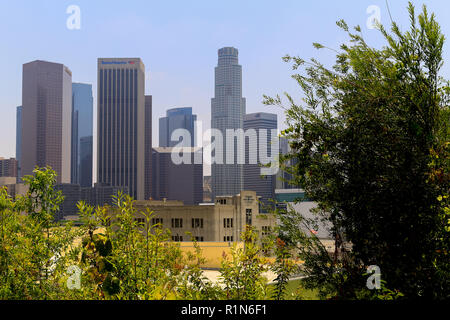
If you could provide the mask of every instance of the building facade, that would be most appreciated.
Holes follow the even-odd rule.
[[[21,175],[21,158],[22,138],[22,106],[18,106],[16,109],[16,159],[18,163],[17,164],[17,183],[21,182],[20,181]]]
[[[179,201],[136,201],[137,214],[135,219],[140,222],[143,222],[144,217],[140,212],[148,208],[155,213],[151,224],[160,224],[163,228],[171,230],[171,236],[173,241],[191,241],[191,235],[196,241],[205,242],[236,242],[241,241],[241,234],[245,231],[246,225],[250,225],[263,235],[269,232],[273,229],[276,223],[276,218],[271,215],[260,215],[256,193],[252,191],[242,191],[240,195],[217,197],[215,203],[196,205],[184,205]]]
[[[243,129],[243,119],[245,112],[245,98],[242,97],[242,67],[238,63],[238,49],[231,47],[225,47],[218,50],[218,64],[215,70],[215,95],[211,102],[211,128],[219,130],[222,134],[223,140],[223,148],[217,149],[212,151],[212,162],[211,169],[213,198],[217,196],[232,195],[239,194],[243,187],[243,164],[238,164],[237,157],[237,143],[234,144],[234,160],[231,164],[226,162],[226,152],[227,148],[226,133],[226,129]],[[215,163],[214,158],[218,159],[222,163]],[[216,138],[212,138],[213,144]]]
[[[183,147],[183,156],[189,159],[188,163],[177,164],[171,159],[174,148],[166,147],[153,148],[153,157],[152,162],[153,168],[152,199],[157,200],[178,200],[188,205],[203,203],[203,168],[202,159],[203,157],[202,148],[193,148]]]
[[[1,157],[0,158],[0,177],[13,177],[17,178],[18,174],[18,162],[15,158],[5,159]]]
[[[93,149],[93,145],[92,141],[93,137],[93,106],[92,85],[80,83],[72,83],[72,130],[71,171],[71,184],[78,184],[83,187],[88,187],[92,186]]]
[[[280,162],[280,168],[276,176],[276,189],[296,189],[301,188],[297,184],[293,183],[293,177],[291,173],[287,172],[281,167],[286,167],[290,169],[296,165],[298,160],[294,158],[295,159],[287,159],[282,165]],[[283,137],[279,137],[279,154],[282,156],[289,154],[291,150],[288,140]]]
[[[159,118],[159,147],[173,147],[177,145],[181,147],[196,147],[195,127],[195,123],[197,119],[197,116],[192,114],[192,108],[188,107],[183,107],[181,108],[174,108],[166,111],[166,117]],[[177,129],[184,129],[188,131],[190,135],[190,140],[186,141],[181,139],[181,138],[177,141],[171,141],[172,133]]]
[[[263,164],[265,164],[265,159],[261,159],[264,152],[266,159],[272,157],[271,152],[271,134],[270,130],[277,130],[277,115],[275,114],[259,112],[259,113],[246,114],[244,117],[244,129],[249,135],[251,129],[256,137],[257,142],[255,146],[250,147],[250,141],[246,139],[245,146],[245,154],[246,162],[244,166],[244,190],[254,190],[260,198],[261,204],[261,211],[266,212],[270,206],[271,208],[273,203],[271,200],[275,198],[274,193],[276,185],[276,175],[261,175],[261,169]],[[250,162],[250,151],[256,160],[256,164]]]
[[[313,209],[317,208],[317,203],[310,200],[305,196],[304,190],[300,189],[294,189],[290,188],[288,189],[275,189],[275,197],[278,209],[285,211],[287,212],[284,214],[290,214],[291,209],[301,216],[306,220],[313,221],[315,222],[310,224],[310,230],[304,225],[298,226],[305,231],[314,233],[319,239],[328,240],[332,240],[332,235],[330,231],[331,224],[323,221],[315,214]]]
[[[21,166],[21,176],[31,175],[35,166],[43,167],[50,166],[57,174],[57,183],[70,183],[71,175],[71,156],[72,74],[70,70],[62,64],[37,60],[23,65],[22,98],[22,117]]]
[[[151,103],[146,102],[144,91],[145,87],[145,67],[140,58],[98,58],[98,116],[97,171],[99,183],[117,187],[127,187],[132,197],[141,200],[145,199],[150,190],[146,191],[145,182],[149,180],[148,174],[152,171],[146,169],[146,158],[151,156],[151,140],[146,142],[151,131]]]

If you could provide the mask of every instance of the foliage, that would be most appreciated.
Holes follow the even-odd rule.
[[[266,262],[262,255],[262,250],[257,241],[257,235],[255,231],[251,226],[247,226],[242,235],[242,239],[245,247],[241,248],[234,243],[229,256],[224,253],[220,272],[221,274],[221,279],[227,299],[242,300],[253,300],[264,299],[267,295],[267,279],[263,276],[263,272],[267,270]]]
[[[0,189],[0,299],[109,299],[141,300],[146,299],[264,299],[269,298],[267,280],[262,274],[268,267],[256,232],[249,226],[243,234],[244,247],[233,246],[231,257],[223,256],[220,282],[214,283],[205,277],[201,266],[205,263],[199,244],[194,241],[194,248],[192,252],[183,253],[177,243],[169,241],[170,231],[163,229],[160,224],[152,225],[153,212],[147,210],[137,210],[134,201],[130,196],[120,193],[115,197],[113,206],[93,207],[80,202],[78,206],[82,226],[76,228],[70,223],[58,224],[55,220],[62,198],[61,193],[54,190],[57,175],[49,168],[37,169],[33,175],[23,178],[30,188],[27,194],[16,199],[9,197],[5,188]],[[79,286],[68,286],[76,274],[68,272],[73,266],[80,270]],[[279,254],[280,273],[286,276],[287,255]]]
[[[287,213],[282,224],[282,230],[293,246],[301,245],[300,256],[306,260],[304,270],[309,277],[306,283],[338,298],[356,299],[365,287],[364,271],[368,265],[378,265],[387,284],[407,297],[449,298],[450,276],[448,253],[450,241],[448,230],[449,151],[449,130],[448,83],[439,77],[444,37],[434,16],[429,14],[425,6],[418,17],[411,2],[408,9],[411,23],[409,31],[402,32],[396,23],[392,23],[391,34],[380,25],[379,29],[386,41],[386,46],[381,49],[372,48],[365,41],[358,25],[353,33],[343,20],[336,24],[349,35],[350,44],[343,44],[337,52],[335,65],[330,69],[314,59],[308,62],[298,57],[286,56],[283,60],[293,63],[293,70],[303,69],[304,73],[297,73],[292,76],[298,83],[304,96],[301,104],[296,104],[290,95],[286,94],[289,104],[286,110],[288,128],[283,134],[289,140],[292,152],[282,160],[294,159],[295,165],[284,170],[293,175],[292,185],[302,185],[308,198],[318,203],[317,215],[332,224],[331,232],[335,242],[335,255],[329,257],[317,240],[298,228],[305,221]],[[265,104],[284,106],[279,96],[273,98],[265,96]],[[326,49],[324,45],[315,44],[316,49]]]
[[[34,170],[34,176],[27,176],[23,179],[29,186],[29,190],[25,196],[19,197],[14,201],[7,193],[4,187],[0,192],[0,222],[1,226],[0,253],[0,299],[53,299],[67,295],[67,289],[65,285],[66,273],[67,268],[76,252],[71,246],[77,234],[72,228],[71,224],[60,226],[54,222],[54,217],[62,200],[61,194],[52,189],[57,177],[52,170],[48,168]]]

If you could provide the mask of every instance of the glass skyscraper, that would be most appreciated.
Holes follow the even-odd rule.
[[[215,70],[215,95],[211,102],[211,128],[221,130],[223,138],[223,159],[220,150],[213,151],[212,157],[219,156],[224,164],[212,163],[211,168],[213,197],[220,196],[232,196],[238,194],[243,188],[243,164],[238,164],[236,156],[237,152],[236,142],[234,149],[234,161],[231,165],[226,163],[226,129],[243,129],[243,118],[245,114],[245,98],[242,97],[242,67],[238,63],[238,49],[231,47],[225,47],[218,50],[218,64]]]
[[[171,141],[171,137],[173,132],[177,129],[186,129],[190,134],[190,141],[183,141],[182,144],[183,147],[195,147],[196,141],[195,137],[194,132],[195,121],[197,120],[197,116],[192,114],[192,108],[188,107],[183,107],[177,108],[170,109],[166,111],[166,117],[159,118],[159,147],[173,147],[179,144],[179,141]]]
[[[93,150],[92,140],[93,138],[93,108],[92,85],[80,83],[72,83],[72,155],[71,182],[74,184],[78,184],[82,187],[92,187],[92,172]]]

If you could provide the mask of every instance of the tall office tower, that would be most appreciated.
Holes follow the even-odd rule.
[[[22,131],[21,164],[21,175],[31,175],[35,166],[43,167],[50,166],[57,174],[57,183],[69,183],[71,178],[71,144],[72,88],[72,72],[62,64],[37,60],[23,65],[22,100]]]
[[[192,114],[192,108],[188,107],[184,107],[182,108],[176,108],[170,109],[166,111],[166,117],[159,118],[159,147],[173,147],[179,144],[181,140],[177,141],[171,141],[171,137],[173,132],[177,129],[186,129],[190,134],[190,141],[182,141],[182,147],[195,147],[196,143],[195,134],[195,121],[197,120],[197,116]]]
[[[245,151],[246,163],[244,166],[244,189],[247,190],[256,191],[257,195],[261,197],[260,199],[262,207],[260,211],[265,212],[268,206],[272,203],[270,199],[275,199],[276,175],[261,175],[261,167],[265,161],[261,158],[265,152],[266,159],[276,155],[271,155],[271,130],[277,129],[277,115],[275,114],[259,112],[259,113],[246,114],[244,117],[244,128],[245,132],[249,132],[248,130],[254,130],[258,141],[252,150],[249,145],[249,141],[246,141],[245,146]],[[253,165],[249,163],[250,156],[249,151],[256,152],[255,158],[257,163]],[[261,139],[266,139],[266,150],[260,150]]]
[[[211,155],[213,158],[217,156],[223,164],[213,162],[211,166],[212,184],[212,188],[213,198],[217,196],[233,196],[240,193],[243,188],[243,164],[238,164],[237,157],[237,145],[236,140],[234,146],[234,158],[232,163],[227,163],[226,158],[227,152],[226,133],[226,129],[243,129],[243,119],[245,112],[245,98],[242,97],[242,68],[238,63],[238,50],[232,47],[225,47],[218,50],[218,64],[215,70],[215,96],[211,101],[211,128],[220,130],[223,137],[223,149],[214,150]]]
[[[146,199],[145,182],[149,180],[149,170],[146,170],[146,159],[151,153],[150,142],[146,141],[149,137],[148,130],[151,130],[151,103],[146,102],[144,91],[145,67],[140,58],[98,58],[98,128],[97,159],[98,183],[115,187],[128,187],[131,196],[138,200]]]
[[[17,171],[17,183],[19,183],[21,179],[21,163],[22,133],[22,106],[18,106],[16,110],[16,159],[18,164]]]
[[[72,83],[72,99],[73,103],[72,108],[72,154],[71,162],[72,166],[71,171],[71,184],[78,184],[82,187],[88,187],[92,186],[93,149],[92,145],[93,129],[93,108],[92,85],[80,83]]]
[[[202,162],[203,154],[202,148],[194,147],[187,147],[183,148],[184,157],[189,158],[189,163],[183,163],[177,164],[172,161],[172,157],[173,147],[159,147],[153,149],[153,169],[152,198],[156,200],[162,200],[165,198],[168,200],[179,200],[191,205],[203,202],[203,166]]]
[[[152,95],[146,95],[145,98],[145,182],[144,195],[145,199],[151,199],[152,183],[152,124]]]

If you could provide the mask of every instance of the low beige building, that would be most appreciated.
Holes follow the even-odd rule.
[[[273,229],[276,223],[276,219],[273,215],[260,213],[258,199],[255,191],[243,191],[239,194],[234,196],[228,196],[216,197],[215,203],[208,203],[197,205],[185,205],[180,201],[156,201],[148,200],[136,201],[136,207],[138,211],[143,211],[147,208],[154,212],[154,216],[151,223],[155,224],[160,223],[162,227],[171,231],[173,241],[192,241],[190,234],[196,241],[203,242],[234,242],[241,241],[241,235],[247,224],[253,226],[259,233],[263,235]],[[141,214],[137,214],[136,220],[143,222],[145,217]]]
[[[0,177],[0,188],[5,187],[6,187],[8,195],[14,198],[19,195],[24,195],[28,192],[29,186],[24,184],[17,184],[16,181],[16,177]]]

